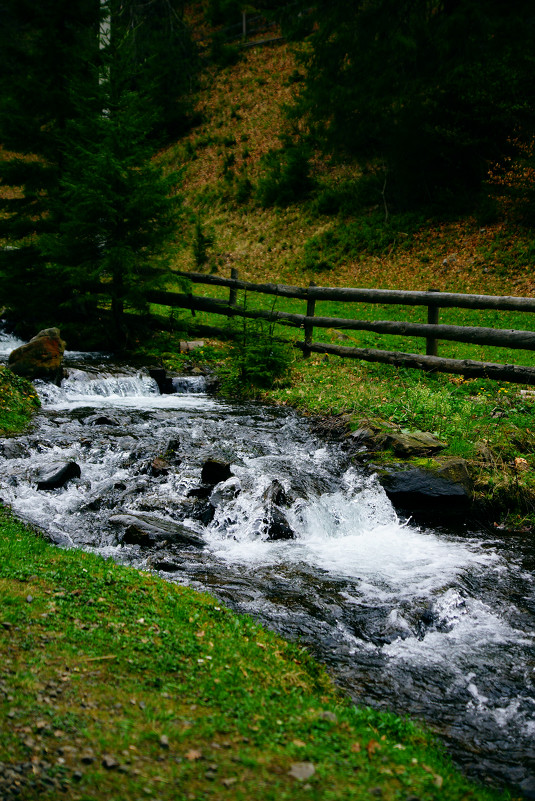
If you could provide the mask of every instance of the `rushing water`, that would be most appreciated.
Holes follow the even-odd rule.
[[[29,434],[0,442],[0,496],[22,517],[42,527],[57,544],[86,548],[139,567],[160,569],[163,577],[212,592],[237,610],[250,613],[266,625],[299,640],[328,665],[336,679],[358,703],[397,710],[428,722],[444,738],[458,763],[479,779],[518,786],[527,797],[535,798],[535,597],[532,580],[535,552],[529,541],[489,539],[481,533],[426,530],[401,522],[377,481],[352,464],[343,452],[313,436],[306,422],[291,411],[250,404],[226,404],[206,394],[202,377],[176,380],[174,394],[162,395],[147,373],[83,362],[72,353],[68,376],[59,387],[36,383],[44,406]],[[159,542],[149,548],[121,543],[121,527],[113,517],[136,514],[151,522],[182,523],[202,537],[204,548]],[[295,533],[294,540],[266,540],[266,509],[273,487],[283,490],[285,521]],[[216,486],[208,499],[196,498],[203,463],[212,456],[231,462],[232,477]],[[36,486],[44,474],[72,460],[80,466],[81,476],[60,489],[45,492]],[[167,453],[169,470],[151,470],[153,459]],[[0,355],[18,344],[0,337]]]

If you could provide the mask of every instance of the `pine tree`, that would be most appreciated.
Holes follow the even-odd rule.
[[[519,134],[533,133],[535,100],[534,72],[535,8],[529,0],[504,3],[493,0],[370,0],[348,3],[337,0],[317,0],[313,10],[314,29],[304,56],[307,75],[299,106],[317,140],[334,153],[350,153],[364,164],[376,166],[386,183],[386,194],[403,204],[420,203],[477,190],[486,176],[489,163],[511,153],[513,140]]]
[[[87,82],[87,64],[98,58],[98,2],[93,0],[44,0],[37,4],[29,0],[0,0],[2,67],[0,71],[0,240],[5,245],[0,250],[0,305],[8,305],[24,333],[31,333],[36,326],[48,324],[55,305],[58,287],[39,247],[41,237],[56,228],[57,220],[50,208],[57,191],[62,164],[62,139],[68,120],[74,116],[73,96],[69,89],[71,82],[81,86]]]
[[[165,281],[165,269],[177,227],[179,200],[174,192],[175,177],[165,178],[160,168],[151,161],[150,123],[141,98],[130,90],[114,88],[113,93],[106,92],[105,113],[87,110],[68,126],[66,133],[65,162],[60,181],[61,220],[55,232],[43,238],[42,243],[48,262],[53,265],[67,291],[59,307],[63,319],[76,325],[77,330],[85,320],[87,331],[99,319],[108,319],[102,312],[103,308],[112,311],[108,332],[114,348],[125,346],[129,339],[129,329],[135,321],[127,312],[147,310],[147,290]]]
[[[162,112],[150,95],[150,73],[137,48],[133,29],[123,24],[125,4],[112,0],[75,0],[74,4],[45,0],[38,15],[25,15],[32,0],[1,0],[9,14],[8,27],[16,43],[11,54],[13,67],[0,77],[4,100],[0,112],[0,141],[13,150],[1,161],[0,177],[4,186],[20,188],[5,192],[1,235],[9,245],[0,251],[0,293],[24,333],[53,324],[74,324],[70,334],[84,326],[84,339],[101,315],[102,306],[111,308],[114,345],[124,345],[127,339],[126,310],[142,310],[146,305],[145,294],[161,271],[161,257],[176,228],[177,199],[170,194],[170,183],[152,161],[151,133]],[[55,59],[46,49],[55,47]],[[44,68],[51,62],[51,74]],[[160,259],[159,270],[153,264]]]

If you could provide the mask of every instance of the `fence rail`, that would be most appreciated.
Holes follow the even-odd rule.
[[[160,291],[151,292],[148,299],[155,304],[204,312],[230,317],[265,320],[304,330],[304,342],[293,342],[307,357],[313,352],[416,368],[421,370],[452,373],[475,377],[483,377],[525,384],[535,384],[535,368],[517,365],[444,358],[438,357],[438,340],[453,341],[469,344],[499,346],[504,348],[535,350],[535,332],[527,330],[499,329],[485,327],[446,325],[439,323],[439,308],[535,312],[535,299],[510,296],[494,296],[440,292],[436,290],[414,291],[319,287],[312,283],[306,288],[271,283],[257,284],[239,279],[237,271],[232,269],[232,277],[228,279],[215,275],[181,272],[177,274],[188,279],[193,284],[224,287],[229,290],[228,298],[218,299],[195,296],[191,293]],[[327,328],[423,338],[426,344],[426,355],[332,345],[313,341],[313,328]],[[351,303],[390,304],[427,307],[428,323],[383,320],[370,320],[316,316],[315,305],[318,300]],[[264,295],[307,301],[306,314],[299,314],[269,309],[249,309],[237,303],[237,291],[259,293]]]

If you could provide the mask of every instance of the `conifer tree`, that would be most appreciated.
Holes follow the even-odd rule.
[[[98,2],[94,0],[43,0],[37,4],[30,0],[0,0],[0,47],[2,54],[0,76],[0,244],[0,306],[8,305],[25,334],[31,333],[36,325],[47,324],[55,306],[58,286],[39,246],[42,236],[55,229],[57,220],[50,207],[57,193],[63,158],[62,140],[67,123],[75,115],[70,85],[86,86],[85,91],[91,93],[87,86],[87,66],[98,57]]]
[[[8,26],[17,43],[12,52],[13,68],[1,74],[0,85],[5,91],[0,114],[0,141],[10,150],[0,164],[0,178],[5,187],[20,187],[4,193],[1,236],[8,245],[0,251],[0,291],[4,302],[27,334],[38,326],[76,322],[77,328],[86,323],[85,337],[97,318],[97,308],[108,305],[112,311],[114,345],[124,344],[127,338],[125,309],[140,310],[146,306],[145,292],[161,272],[153,268],[175,231],[177,200],[170,194],[170,184],[153,163],[150,135],[162,110],[152,101],[150,75],[136,48],[134,29],[124,24],[124,4],[114,0],[76,0],[72,3],[44,0],[37,15],[25,14],[18,0],[1,0],[9,14]],[[47,47],[56,47],[53,59]],[[19,0],[24,5],[33,5],[30,0]],[[50,75],[44,68],[52,61]]]
[[[534,68],[535,8],[531,0],[516,0],[506,3],[495,0],[369,0],[347,3],[340,0],[316,0],[310,12],[314,27],[304,54],[306,79],[299,106],[317,140],[334,153],[350,153],[364,164],[376,164],[387,182],[386,194],[402,203],[430,202],[440,196],[452,198],[480,188],[490,163],[512,152],[515,137],[533,134],[535,118]]]

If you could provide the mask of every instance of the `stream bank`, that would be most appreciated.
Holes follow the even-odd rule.
[[[533,773],[532,728],[535,724],[535,690],[530,659],[533,646],[535,607],[531,577],[535,557],[529,543],[491,537],[478,529],[418,526],[399,518],[378,481],[354,462],[351,454],[311,429],[310,422],[289,409],[255,403],[226,403],[205,393],[203,376],[189,376],[177,392],[163,396],[148,372],[77,357],[68,366],[69,374],[60,387],[39,385],[43,406],[30,432],[3,442],[1,496],[20,515],[47,531],[47,536],[61,545],[112,557],[118,562],[154,572],[171,582],[210,592],[236,611],[246,613],[290,639],[300,641],[327,666],[339,684],[358,705],[398,711],[429,723],[469,774],[501,784],[514,784],[529,798]],[[80,468],[63,487],[44,489],[42,483],[55,465],[73,462]],[[269,534],[275,512],[282,514],[293,536],[276,539]],[[225,463],[231,473],[206,481],[205,467],[210,460]],[[184,543],[174,536],[184,527],[201,542]],[[132,527],[148,529],[147,543],[132,535]]]

